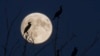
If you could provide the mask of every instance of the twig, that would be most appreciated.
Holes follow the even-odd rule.
[[[16,52],[15,51],[13,53],[13,50],[15,50],[16,46],[16,45],[19,41],[19,38],[13,47],[12,47],[11,51],[8,56],[12,56],[10,55]]]
[[[57,46],[58,35],[58,31],[59,21],[59,17],[57,20],[57,25],[56,30],[57,28],[56,32],[54,44],[55,52],[55,56],[59,55],[57,53],[57,48],[56,44]]]
[[[96,37],[92,44],[84,50],[84,51],[81,55],[81,56],[85,56],[88,51],[96,44],[99,39],[97,35]],[[98,36],[98,33],[97,34]]]
[[[18,14],[15,18],[14,20],[13,18],[13,22],[12,20],[10,27],[8,27],[8,18],[6,18],[8,31],[7,32],[7,37],[4,49],[4,53],[6,53],[4,55],[6,56],[7,48],[8,42],[8,38],[9,40],[11,30],[13,25],[14,25],[15,22],[18,18],[22,10],[21,8]],[[6,11],[7,13],[7,8]]]
[[[29,34],[28,31],[26,37],[25,35],[26,38],[24,47],[23,56],[27,56],[25,55],[26,51],[26,46],[28,42],[26,41],[28,38]]]
[[[73,40],[76,36],[73,32],[71,38],[68,42],[66,40],[65,45],[64,43],[60,49],[60,51],[64,49],[62,48],[66,48],[64,47],[69,44],[69,42]]]
[[[50,42],[49,43],[45,45],[36,53],[35,54],[34,56],[36,56],[43,50],[48,46],[49,46]],[[53,40],[52,41],[53,43]]]
[[[71,42],[69,41],[71,41],[77,36],[74,34],[73,33],[70,40],[65,42],[59,49],[59,54],[66,46],[67,45]]]

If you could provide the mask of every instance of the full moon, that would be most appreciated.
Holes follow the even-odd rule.
[[[32,13],[27,15],[23,20],[21,24],[21,33],[24,39],[30,43],[35,44],[40,44],[46,42],[50,37],[52,33],[52,24],[49,17],[48,18],[45,14],[36,12],[37,13]]]

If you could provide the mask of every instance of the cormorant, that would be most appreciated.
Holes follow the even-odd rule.
[[[31,26],[31,22],[28,22],[28,25],[25,27],[24,34],[27,33],[27,32]]]
[[[60,14],[61,16],[62,10],[62,6],[60,6],[60,8],[55,14],[53,19],[55,19],[57,16],[59,19]]]
[[[59,51],[61,50],[56,50],[57,48],[56,44],[57,45],[56,41],[57,43],[58,34],[58,30],[59,20],[58,20],[62,12],[62,6],[60,6],[60,8],[58,10],[55,14],[53,19],[54,21],[57,17],[58,18],[57,21],[57,26],[56,30],[57,28],[56,32],[54,44],[55,52],[55,56],[59,56]]]

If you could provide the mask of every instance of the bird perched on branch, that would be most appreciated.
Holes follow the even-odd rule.
[[[57,18],[55,17],[59,18],[62,12],[62,4],[59,9],[55,14],[53,19]]]
[[[27,31],[29,30],[31,26],[31,22],[28,22],[28,25],[25,27],[24,34],[29,32]]]

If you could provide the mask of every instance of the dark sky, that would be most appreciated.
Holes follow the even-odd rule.
[[[54,53],[55,55],[54,41],[56,31],[58,34],[57,45],[57,49],[60,49],[60,56],[71,56],[72,52],[76,46],[77,50],[78,48],[78,52],[76,56],[100,56],[100,21],[100,1],[98,0],[0,0],[0,35],[0,56],[23,56],[23,52],[25,51],[25,56],[55,56]],[[47,42],[44,43],[39,45],[35,45],[28,43],[27,42],[26,47],[24,50],[25,42],[26,42],[21,35],[20,28],[21,23],[25,16],[34,12],[40,12],[45,14],[49,17],[52,22],[53,26],[53,32],[50,38]],[[56,28],[57,26],[57,20],[59,19],[54,20],[52,19],[54,16],[57,10],[59,9],[60,5],[62,5],[63,11],[61,15],[60,14],[58,29],[58,33]],[[41,49],[44,47],[44,48],[42,51]],[[67,43],[66,45],[64,44]]]

